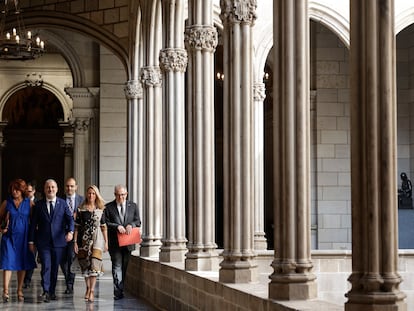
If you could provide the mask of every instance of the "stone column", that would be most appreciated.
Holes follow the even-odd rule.
[[[90,122],[90,118],[86,117],[78,117],[70,120],[71,124],[74,129],[74,154],[73,158],[74,162],[73,169],[74,173],[73,175],[77,181],[78,188],[83,192],[85,189],[87,184],[85,180],[86,162],[86,157],[88,154],[88,130]]]
[[[396,149],[397,144],[396,131],[396,78],[394,18],[394,0],[370,1],[350,0],[351,37],[350,60],[351,100],[351,174],[352,196],[352,273],[349,278],[352,288],[347,294],[348,300],[345,305],[346,311],[395,310],[406,310],[405,295],[398,287],[402,280],[398,272],[398,231]]]
[[[91,175],[89,168],[94,165],[93,160],[97,158],[97,154],[91,154],[92,149],[96,153],[96,149],[92,148],[92,144],[98,143],[90,135],[89,129],[90,129],[89,125],[95,114],[96,100],[99,93],[99,88],[66,88],[65,91],[73,99],[73,107],[72,116],[69,120],[74,129],[73,177],[77,180],[78,187],[80,191],[84,191],[86,186],[91,183]],[[94,133],[96,129],[92,129]],[[95,126],[99,126],[96,123]]]
[[[64,124],[60,124],[60,128],[61,127],[63,131],[63,135],[61,143],[61,147],[64,151],[64,174],[65,178],[67,178],[73,174],[73,155],[74,139],[74,135],[73,130],[71,124],[65,122]],[[82,188],[82,194],[84,190]]]
[[[163,20],[164,48],[160,53],[160,66],[164,76],[163,84],[164,112],[164,125],[165,143],[164,148],[165,162],[164,179],[165,207],[164,235],[160,252],[160,262],[183,262],[186,251],[185,222],[185,104],[184,75],[187,65],[187,53],[184,47],[184,21],[183,17],[184,7],[184,1],[180,0],[162,1],[163,7]]]
[[[138,80],[129,80],[126,84],[124,90],[128,103],[128,115],[127,138],[127,156],[128,154],[127,174],[128,196],[130,200],[136,202],[141,212],[143,205],[143,185],[144,163],[143,159],[144,153],[143,148],[145,143],[144,138],[144,125],[143,94],[142,83]]]
[[[162,173],[162,96],[161,88],[162,82],[161,72],[159,66],[149,66],[141,68],[141,79],[144,87],[145,133],[144,178],[144,199],[143,222],[143,234],[140,252],[141,256],[148,257],[157,256],[160,250],[162,233],[161,230],[163,222],[162,207],[163,186]]]
[[[138,2],[141,9],[141,24],[142,64],[140,74],[140,78],[143,85],[144,123],[145,121],[144,168],[144,192],[143,219],[143,234],[140,252],[141,256],[149,257],[158,256],[161,244],[162,231],[162,227],[164,220],[162,211],[163,205],[163,147],[163,110],[162,106],[163,102],[162,93],[162,77],[159,65],[159,53],[162,48],[162,4],[161,0],[147,0]]]
[[[224,86],[223,115],[223,138],[224,146],[223,150],[224,162],[224,243],[223,260],[220,264],[219,278],[220,282],[236,283],[257,281],[257,264],[255,260],[254,243],[254,130],[253,74],[252,66],[253,52],[252,26],[256,17],[256,9],[257,5],[255,0],[220,0],[223,27]]]
[[[294,300],[316,298],[317,292],[315,277],[311,272],[313,265],[311,260],[310,247],[310,144],[309,61],[309,33],[308,0],[274,0],[274,40],[275,44],[274,49],[274,91],[277,95],[274,99],[273,113],[274,127],[273,131],[274,141],[274,183],[275,257],[272,263],[274,271],[270,277],[269,292],[269,299]]]
[[[196,271],[201,270],[212,270],[218,267],[218,257],[216,252],[215,235],[215,196],[214,187],[215,183],[214,142],[214,52],[218,42],[217,31],[213,25],[213,0],[200,1],[190,0],[187,5],[189,14],[187,27],[185,33],[185,41],[189,56],[188,70],[187,139],[187,157],[188,195],[187,199],[188,205],[188,251],[186,255],[185,266],[186,270]]]
[[[259,82],[254,84],[253,89],[254,104],[255,124],[255,131],[254,140],[255,149],[254,159],[255,161],[254,180],[254,250],[267,250],[267,243],[264,230],[264,111],[265,87],[265,83]]]

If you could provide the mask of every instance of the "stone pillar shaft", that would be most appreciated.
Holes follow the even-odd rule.
[[[396,84],[395,61],[394,0],[372,1],[351,0],[351,47],[350,51],[351,83],[351,172],[352,194],[352,273],[349,280],[353,286],[347,295],[348,299],[344,310],[406,310],[406,305],[403,301],[405,296],[399,289],[401,278],[397,271],[398,255],[397,181],[396,158]]]
[[[142,86],[140,80],[129,80],[126,84],[124,89],[128,103],[128,164],[127,176],[128,184],[128,193],[129,199],[137,203],[141,212],[143,206],[143,176],[144,166],[143,162],[144,130],[144,122],[143,101],[142,103],[143,93]]]
[[[274,50],[275,67],[274,72],[274,94],[279,95],[275,98],[273,107],[274,125],[274,190],[275,247],[275,257],[272,265],[274,272],[270,277],[271,281],[269,285],[269,298],[290,300],[315,298],[317,294],[315,277],[311,272],[312,266],[310,250],[310,123],[309,84],[309,34],[308,1],[304,0],[293,1],[289,0],[275,0],[274,5],[274,36],[276,44]]]
[[[256,15],[256,1],[243,1],[228,0],[220,2],[221,8],[221,18],[223,22],[224,89],[223,114],[224,129],[223,133],[224,179],[224,243],[223,260],[220,264],[219,281],[233,283],[250,282],[257,280],[257,265],[255,261],[254,244],[253,238],[254,232],[254,142],[253,78],[252,61],[252,28]]]
[[[217,32],[213,25],[213,4],[211,0],[200,1],[191,0],[188,2],[189,10],[188,25],[186,29],[185,40],[189,55],[188,72],[188,78],[187,135],[187,160],[188,166],[187,170],[188,182],[188,250],[185,263],[186,270],[211,270],[218,265],[215,240],[215,227],[214,154],[214,53],[217,43]]]
[[[91,122],[95,117],[96,99],[99,93],[99,88],[66,88],[65,90],[73,100],[73,113],[70,122],[74,130],[73,169],[73,176],[77,180],[78,188],[84,191],[87,185],[91,184],[91,172],[87,169],[96,165],[93,161],[97,154],[91,154],[91,151],[96,152],[98,151],[92,145],[97,143],[92,136],[90,138],[90,130],[94,131],[94,129],[90,129]],[[92,122],[93,126],[97,126],[98,125]]]
[[[143,228],[143,233],[140,254],[146,257],[158,256],[161,244],[162,230],[162,226],[164,219],[162,211],[163,203],[163,195],[162,164],[163,154],[162,97],[162,77],[159,65],[159,54],[162,44],[162,32],[160,31],[162,23],[161,4],[161,0],[148,0],[140,2],[142,21],[143,65],[141,68],[141,81],[143,85],[143,93],[145,124],[144,177],[144,187]]]
[[[255,107],[254,106],[255,122],[255,133],[254,138],[255,150],[254,159],[255,163],[254,176],[255,183],[254,184],[254,207],[255,211],[254,218],[254,250],[267,250],[267,243],[264,230],[264,125],[264,110],[265,88],[265,84],[261,82],[259,83],[255,83],[253,88]]]
[[[185,106],[184,74],[187,64],[187,53],[184,47],[184,21],[182,13],[184,9],[184,0],[179,0],[163,1],[163,18],[164,48],[160,52],[160,65],[164,75],[163,85],[165,142],[164,146],[165,164],[164,176],[165,210],[164,235],[160,255],[160,262],[182,262],[186,253],[185,222]]]

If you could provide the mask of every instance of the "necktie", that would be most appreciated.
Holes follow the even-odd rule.
[[[53,201],[49,201],[49,214],[52,215],[53,211]]]
[[[72,198],[69,198],[69,207],[72,214],[73,216],[73,210],[74,212],[73,207]]]
[[[122,203],[121,208],[121,219],[123,223],[124,220],[124,207]]]

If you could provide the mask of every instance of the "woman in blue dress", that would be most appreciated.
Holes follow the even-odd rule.
[[[35,268],[36,265],[34,255],[29,249],[28,244],[28,234],[31,210],[32,205],[29,199],[25,197],[27,185],[22,179],[14,179],[9,186],[9,198],[2,203],[0,207],[0,218],[2,221],[2,234],[0,252],[0,267],[3,271],[3,302],[9,302],[9,285],[13,271],[17,271],[17,295],[19,302],[24,300],[22,288],[25,274],[25,271]]]

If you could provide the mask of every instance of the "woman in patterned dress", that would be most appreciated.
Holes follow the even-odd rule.
[[[104,201],[98,189],[94,184],[87,188],[85,200],[78,209],[75,222],[74,243],[74,248],[82,273],[85,278],[86,287],[85,300],[92,302],[94,301],[94,291],[97,277],[103,274],[102,253],[108,250],[107,228],[105,223],[104,210]]]
[[[9,285],[13,271],[17,271],[17,295],[19,302],[24,300],[22,288],[26,270],[34,269],[36,265],[34,255],[29,249],[28,244],[28,234],[32,204],[29,199],[25,197],[27,187],[25,181],[21,179],[14,179],[9,186],[9,198],[2,203],[0,207],[1,231],[2,232],[0,253],[0,267],[3,271],[3,302],[9,302]]]

